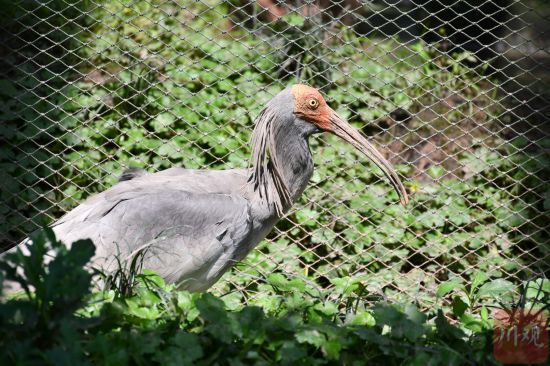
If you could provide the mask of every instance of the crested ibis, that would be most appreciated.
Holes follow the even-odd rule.
[[[348,142],[374,162],[385,174],[405,205],[408,201],[407,193],[397,174],[388,161],[357,131],[328,106],[321,94],[314,88],[304,85],[294,85],[277,94],[265,107],[257,118],[252,136],[252,154],[250,168],[225,170],[195,170],[175,167],[152,174],[139,169],[126,171],[116,185],[90,198],[69,212],[52,225],[57,238],[69,245],[76,240],[90,238],[97,248],[91,265],[106,270],[112,270],[116,264],[115,255],[127,259],[144,248],[143,267],[154,270],[168,282],[191,291],[204,291],[214,284],[232,265],[241,260],[267,235],[281,217],[298,199],[308,183],[314,168],[308,141],[310,135],[326,131],[333,133]]]

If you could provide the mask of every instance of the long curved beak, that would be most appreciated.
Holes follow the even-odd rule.
[[[409,200],[407,193],[395,170],[391,165],[365,138],[345,120],[341,118],[338,114],[331,109],[331,114],[330,118],[331,126],[329,131],[351,144],[365,155],[377,165],[384,173],[389,180],[394,189],[396,190],[400,198],[400,202],[404,205],[408,204]]]

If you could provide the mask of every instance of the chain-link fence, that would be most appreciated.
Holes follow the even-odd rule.
[[[12,246],[41,224],[60,216],[90,195],[112,186],[127,167],[142,167],[154,172],[173,166],[218,169],[248,166],[253,120],[268,100],[285,87],[299,81],[319,88],[331,106],[374,140],[402,174],[413,203],[407,207],[398,206],[390,187],[364,159],[332,135],[311,139],[317,169],[302,199],[256,250],[217,285],[219,292],[237,287],[254,297],[268,274],[279,272],[291,278],[300,277],[321,288],[330,289],[345,281],[359,281],[370,294],[431,305],[438,283],[456,277],[467,282],[476,271],[515,281],[549,274],[550,228],[549,148],[550,4],[544,1],[485,0],[261,1],[100,1],[54,0],[6,2],[0,35],[1,169],[0,238],[4,247]]]

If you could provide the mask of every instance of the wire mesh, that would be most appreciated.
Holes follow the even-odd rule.
[[[413,203],[408,209],[393,204],[396,198],[374,168],[331,135],[311,139],[317,169],[303,197],[263,243],[217,285],[217,292],[235,288],[254,296],[269,273],[280,272],[288,276],[307,278],[320,288],[329,289],[343,279],[360,279],[371,294],[431,305],[438,283],[456,276],[467,282],[476,270],[515,281],[549,273],[549,115],[550,6],[545,1],[450,1],[446,0],[310,1],[65,1],[43,1],[16,1],[7,8],[1,37],[1,165],[0,239],[4,247],[12,246],[44,222],[49,223],[90,195],[112,186],[126,167],[142,167],[155,172],[172,166],[221,169],[247,166],[250,134],[255,116],[270,98],[290,84],[300,82],[318,87],[337,111],[375,141],[404,177]]]

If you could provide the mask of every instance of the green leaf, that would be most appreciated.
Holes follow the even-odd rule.
[[[311,226],[316,226],[318,225],[318,221],[317,221],[320,215],[319,212],[309,209],[305,208],[296,212],[296,218],[298,223],[302,225]]]
[[[96,248],[93,242],[88,239],[80,240],[73,243],[69,252],[67,256],[71,260],[72,260],[75,266],[83,266],[93,257]]]
[[[298,27],[302,27],[304,25],[305,19],[305,18],[298,14],[294,12],[292,12],[288,14],[283,16],[282,18],[290,25]]]
[[[435,179],[442,177],[445,173],[445,168],[441,166],[437,166],[433,165],[432,166],[428,168],[427,173],[430,176]]]
[[[436,297],[440,298],[457,289],[462,287],[463,288],[461,281],[457,279],[453,279],[442,283],[438,286],[438,288],[436,292]]]
[[[457,317],[459,317],[463,315],[468,308],[469,307],[467,303],[460,297],[456,295],[453,299],[452,304],[453,314]]]
[[[296,340],[301,343],[307,343],[313,345],[317,347],[321,347],[327,342],[325,335],[315,329],[305,329],[297,332],[295,336]]]
[[[153,127],[155,132],[160,132],[167,131],[170,129],[168,128],[173,128],[174,121],[174,117],[172,113],[164,113],[157,115],[157,116],[151,123],[152,127]]]
[[[361,311],[363,312],[359,312],[350,318],[352,319],[351,320],[347,320],[347,323],[351,325],[357,325],[374,326],[376,323],[375,319],[372,314],[366,311]]]
[[[467,313],[465,313],[460,317],[460,321],[463,326],[468,329],[475,332],[479,332],[483,331],[484,327],[484,324],[479,320],[475,318],[471,315]]]
[[[139,298],[134,299],[126,299],[125,302],[128,308],[128,314],[129,314],[142,319],[155,320],[159,315],[158,309],[147,306],[140,306],[141,302]]]
[[[489,316],[487,307],[486,306],[482,306],[480,313],[481,319],[485,321],[486,323],[489,319]]]
[[[537,301],[543,298],[550,295],[550,280],[545,278],[539,278],[534,281],[529,281],[527,288],[526,295],[527,299],[531,299]]]
[[[486,283],[480,287],[476,294],[478,298],[487,297],[496,297],[504,294],[515,289],[517,287],[509,281],[502,279],[497,279],[490,282]]]
[[[329,279],[334,286],[336,292],[345,296],[348,296],[358,289],[361,283],[361,278],[355,278],[346,276],[344,277],[340,277]]]
[[[485,272],[479,271],[477,271],[474,276],[471,286],[471,292],[475,291],[481,284],[487,281],[489,277],[488,276]]]
[[[153,271],[148,269],[143,269],[142,273],[137,276],[146,284],[153,284],[158,287],[162,289],[166,287],[166,284],[163,278]]]

